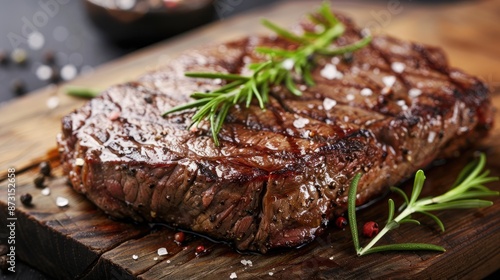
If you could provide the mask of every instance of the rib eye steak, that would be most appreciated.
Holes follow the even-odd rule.
[[[346,197],[349,183],[357,172],[364,173],[358,188],[357,204],[362,204],[425,166],[438,157],[448,156],[487,134],[494,117],[486,85],[476,78],[448,66],[444,53],[440,49],[403,41],[387,36],[375,36],[370,45],[348,56],[318,59],[313,75],[316,85],[311,87],[301,86],[304,96],[293,96],[283,87],[273,87],[266,111],[253,104],[249,107],[236,106],[231,110],[219,135],[220,146],[215,146],[207,123],[193,129],[188,129],[193,111],[186,111],[162,117],[162,113],[173,107],[190,101],[189,95],[194,91],[213,90],[225,81],[187,78],[183,75],[186,71],[245,73],[247,65],[262,58],[254,51],[257,46],[295,48],[294,44],[272,36],[253,36],[222,44],[186,51],[159,70],[145,75],[137,81],[114,86],[64,118],[58,139],[64,171],[69,177],[75,190],[84,194],[107,214],[120,218],[131,218],[137,221],[163,222],[234,243],[238,249],[265,252],[270,248],[295,246],[313,240],[334,217],[346,209]],[[338,16],[346,26],[346,33],[337,42],[340,46],[360,40],[360,32],[347,17]],[[305,22],[301,28],[311,28]]]

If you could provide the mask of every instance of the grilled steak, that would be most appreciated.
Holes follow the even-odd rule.
[[[134,82],[114,86],[82,107],[62,119],[62,132],[58,137],[63,166],[75,189],[84,194],[99,207],[114,217],[166,223],[234,243],[238,249],[265,252],[270,248],[295,246],[313,240],[334,217],[346,209],[346,197],[349,184],[355,173],[363,173],[359,186],[358,204],[362,204],[427,165],[437,157],[448,156],[486,134],[492,125],[493,113],[486,85],[476,78],[448,66],[445,56],[440,49],[407,42],[386,36],[375,36],[370,46],[357,51],[350,57],[320,58],[313,73],[317,85],[305,89],[302,97],[293,96],[283,87],[273,87],[268,107],[264,111],[254,104],[247,108],[238,105],[231,110],[219,136],[220,146],[215,146],[207,123],[196,129],[188,129],[193,111],[187,111],[162,117],[162,113],[176,105],[188,102],[191,92],[216,89],[223,81],[187,78],[183,74],[187,71],[245,73],[247,64],[261,59],[254,51],[256,46],[297,47],[279,38],[262,36],[245,38],[224,44],[188,51],[168,63],[164,68],[146,75]],[[346,17],[340,17],[348,31],[336,42],[341,45],[360,40],[359,30]],[[309,24],[302,24],[302,28],[310,28]]]

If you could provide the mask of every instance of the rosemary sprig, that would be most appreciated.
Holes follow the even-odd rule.
[[[209,93],[196,92],[190,95],[196,101],[175,107],[165,112],[164,116],[172,113],[194,108],[198,108],[192,119],[191,126],[196,126],[205,119],[209,120],[212,134],[215,144],[219,145],[218,135],[229,111],[234,105],[242,103],[249,107],[253,99],[257,100],[260,108],[264,110],[269,98],[269,90],[274,86],[283,84],[293,94],[298,96],[302,94],[296,83],[296,77],[300,77],[307,86],[313,86],[314,82],[311,73],[316,55],[334,56],[355,51],[370,43],[372,37],[366,37],[352,44],[335,48],[331,47],[333,41],[340,37],[345,32],[345,27],[335,16],[331,11],[329,4],[325,1],[318,11],[316,15],[310,15],[311,20],[317,25],[319,30],[315,32],[306,32],[301,36],[292,33],[265,19],[261,23],[281,37],[298,44],[298,48],[294,50],[260,47],[255,50],[267,58],[262,62],[249,65],[252,74],[248,76],[226,73],[184,73],[189,77],[226,80],[227,84]]]
[[[425,176],[422,170],[417,171],[412,192],[410,199],[400,188],[392,188],[393,191],[401,195],[406,202],[402,205],[401,213],[394,218],[395,207],[393,199],[389,199],[389,212],[387,222],[385,226],[365,247],[361,247],[359,243],[355,209],[356,192],[359,179],[362,175],[358,173],[351,183],[348,198],[348,215],[352,234],[353,242],[356,252],[360,256],[372,253],[387,251],[422,250],[438,251],[442,252],[446,251],[443,247],[431,244],[415,243],[406,243],[374,246],[383,236],[403,223],[412,223],[421,224],[410,216],[414,213],[420,213],[430,217],[435,221],[444,233],[445,228],[441,220],[436,216],[428,212],[431,211],[453,209],[478,208],[491,206],[494,202],[478,199],[480,197],[500,195],[498,191],[493,191],[484,186],[484,184],[498,180],[498,177],[489,177],[489,170],[483,171],[486,160],[485,154],[481,154],[479,159],[468,164],[461,172],[450,190],[444,194],[436,197],[418,199],[424,184]]]

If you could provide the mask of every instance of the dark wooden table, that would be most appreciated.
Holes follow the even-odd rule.
[[[174,231],[164,227],[153,231],[146,225],[134,225],[110,220],[83,197],[67,187],[58,165],[54,136],[60,129],[60,118],[85,102],[64,96],[60,88],[42,90],[1,108],[0,157],[0,221],[6,221],[6,177],[9,166],[16,169],[17,195],[28,192],[33,195],[34,207],[17,206],[18,229],[16,237],[18,257],[50,275],[63,279],[76,278],[141,279],[184,279],[227,278],[234,271],[240,279],[288,279],[430,278],[483,278],[500,268],[500,198],[493,198],[495,205],[486,209],[438,212],[448,230],[441,234],[429,219],[421,227],[403,226],[388,237],[387,241],[413,241],[428,242],[444,246],[448,251],[442,254],[422,252],[416,253],[384,253],[359,258],[355,256],[348,231],[332,229],[312,243],[299,249],[282,251],[267,255],[241,255],[222,244],[216,244],[190,234],[185,247],[178,247],[172,240]],[[340,3],[335,8],[350,15],[362,26],[371,25],[396,36],[443,47],[448,53],[451,63],[486,80],[492,89],[494,105],[500,107],[500,50],[496,47],[500,42],[500,31],[495,23],[500,10],[500,3],[493,1],[471,1],[429,6],[403,3],[397,13],[384,2],[368,5]],[[179,52],[187,48],[215,41],[223,41],[252,32],[264,32],[257,22],[263,16],[284,25],[293,23],[314,6],[310,1],[291,1],[206,27],[194,32],[140,51],[97,69],[93,74],[77,78],[72,84],[102,88],[117,83],[133,79],[146,71],[157,67]],[[423,195],[435,195],[444,191],[453,181],[460,168],[470,159],[470,152],[462,157],[426,171],[428,180]],[[488,154],[488,166],[494,175],[500,175],[500,129],[497,125],[490,137],[477,144],[477,148]],[[48,159],[54,168],[54,176],[48,183],[52,194],[45,196],[33,186],[33,179],[38,172],[38,162]],[[386,203],[380,202],[359,213],[360,222],[374,220],[382,223],[386,213]],[[197,259],[193,251],[200,243],[211,249],[211,254]],[[59,208],[54,204],[57,196],[69,198],[69,207]],[[56,109],[47,109],[46,99],[57,96],[60,103]],[[165,246],[170,254],[156,259],[156,250]],[[252,260],[253,267],[244,266],[240,260]],[[493,183],[492,188],[499,191],[500,183]],[[495,121],[500,124],[500,117],[497,113]],[[5,234],[5,228],[0,228],[0,234]],[[137,260],[131,259],[134,254],[139,255]],[[410,184],[403,184],[407,192]]]

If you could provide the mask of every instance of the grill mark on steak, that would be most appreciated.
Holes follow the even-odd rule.
[[[187,71],[245,73],[247,65],[262,59],[253,49],[258,45],[293,49],[298,46],[279,38],[253,37],[184,53],[160,70],[147,74],[137,81],[113,87],[62,119],[62,133],[58,136],[62,164],[74,187],[112,216],[140,221],[164,222],[234,243],[238,249],[265,251],[273,248],[295,246],[312,240],[334,216],[345,210],[347,189],[355,173],[364,173],[358,188],[357,204],[361,204],[425,166],[438,155],[449,155],[476,139],[485,135],[493,120],[492,110],[486,86],[476,79],[457,70],[442,71],[449,69],[441,50],[378,35],[369,46],[354,53],[351,61],[340,62],[336,68],[345,75],[341,80],[327,80],[319,72],[331,58],[319,58],[313,73],[317,86],[307,88],[302,96],[293,96],[283,87],[273,87],[267,109],[263,112],[254,101],[248,109],[240,105],[231,109],[219,136],[221,147],[215,147],[207,122],[202,123],[198,129],[187,130],[194,110],[176,113],[163,118],[160,114],[173,106],[189,101],[189,94],[195,91],[212,90],[219,86],[211,80],[185,78],[183,73]],[[336,43],[343,46],[359,39],[359,32],[349,19],[338,16],[346,24],[347,32]],[[382,77],[390,75],[398,76],[392,91],[384,96]],[[393,60],[402,61],[408,67],[399,75],[390,68]],[[327,111],[322,106],[326,97],[337,100],[337,105]],[[297,127],[292,123],[299,118],[307,118],[310,122],[304,127]],[[421,88],[422,94],[417,97],[409,97],[409,88]],[[370,97],[360,96],[360,90],[366,87],[374,91]],[[75,165],[75,158],[84,158],[84,167]],[[120,113],[118,118],[109,116],[116,111]],[[314,27],[302,24],[303,29]]]

